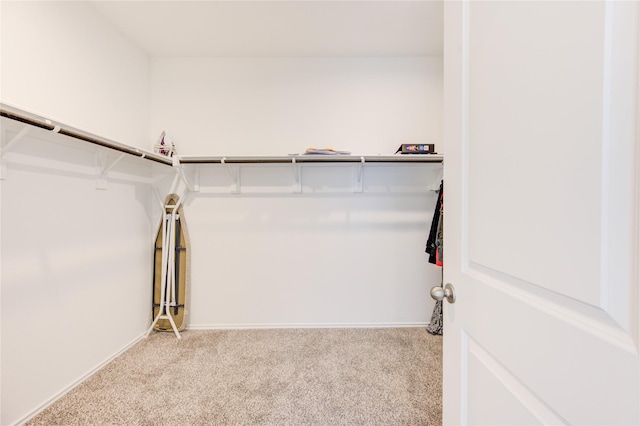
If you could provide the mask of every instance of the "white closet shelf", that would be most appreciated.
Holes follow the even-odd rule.
[[[443,161],[443,156],[435,154],[405,155],[365,155],[361,156],[353,155],[300,155],[278,156],[231,156],[227,157],[219,156],[180,156],[180,164],[227,164],[231,163],[238,164],[267,163],[360,163],[385,162],[433,163],[438,163]]]
[[[39,116],[8,105],[0,103],[0,116],[12,120],[59,134],[83,141],[92,144],[148,160],[168,165],[172,164],[171,159],[164,156],[160,155],[101,137]],[[4,151],[7,151],[7,147],[4,147]]]
[[[174,159],[103,138],[75,128],[67,126],[14,107],[0,103],[0,116],[9,119],[83,141],[89,143],[166,165],[189,164],[254,164],[259,163],[263,164],[288,163],[292,164],[305,163],[439,163],[443,161],[443,156],[435,154],[403,155],[324,155],[320,154],[310,155],[258,156],[180,156]],[[5,146],[3,151],[7,152],[9,147]]]

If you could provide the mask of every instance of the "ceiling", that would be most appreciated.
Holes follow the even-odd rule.
[[[305,0],[275,1],[264,0],[256,1],[233,0],[228,1],[109,1],[89,0],[96,10],[127,38],[150,56],[158,57],[177,56],[201,57],[286,56],[441,56],[443,49],[443,4],[441,0],[415,1],[348,1],[344,0],[310,1]]]

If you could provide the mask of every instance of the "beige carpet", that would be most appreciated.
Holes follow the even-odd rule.
[[[28,425],[376,425],[441,425],[442,336],[432,336],[422,328],[386,328],[382,329],[302,329],[186,331],[180,341],[171,333],[155,333],[139,343],[34,418]]]

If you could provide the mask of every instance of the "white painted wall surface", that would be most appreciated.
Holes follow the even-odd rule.
[[[442,117],[443,77],[441,57],[329,57],[323,58],[301,57],[272,57],[268,58],[153,58],[151,62],[151,139],[155,140],[164,129],[175,139],[179,153],[186,155],[283,155],[302,152],[309,147],[331,147],[359,154],[392,154],[401,143],[422,142],[442,144]]]
[[[363,173],[363,193],[353,193],[354,175],[357,165],[305,165],[301,171],[302,193],[291,194],[293,175],[291,166],[283,165],[242,166],[240,194],[229,194],[230,178],[223,166],[200,166],[201,193],[190,194],[184,206],[192,245],[191,304],[189,324],[190,328],[368,326],[421,326],[429,323],[434,303],[429,294],[430,287],[440,284],[441,268],[430,264],[424,250],[435,205],[441,170],[441,164],[405,165],[365,165]]]
[[[150,319],[151,245],[149,167],[143,161],[132,157],[123,159],[109,173],[108,189],[96,190],[94,153],[80,147],[87,144],[62,144],[41,141],[31,135],[46,135],[44,130],[34,129],[7,156],[7,179],[1,181],[1,338],[1,425],[10,425],[31,414],[138,339],[143,334]],[[8,130],[7,137],[11,138],[15,133]]]
[[[153,142],[148,140],[149,62],[148,58],[118,32],[87,2],[62,1],[1,1],[0,6],[1,23],[0,30],[0,54],[1,58],[0,97],[2,102],[112,140],[148,149]]]

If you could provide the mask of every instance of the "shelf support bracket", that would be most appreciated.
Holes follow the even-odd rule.
[[[174,154],[172,158],[172,165],[177,174],[178,174],[188,190],[192,192],[196,192],[195,186],[191,183],[186,174],[178,156]]]
[[[5,145],[5,146],[1,148],[1,156],[4,158],[5,155],[28,133],[31,127],[32,126],[26,125]]]
[[[294,181],[292,189],[292,193],[296,193],[297,194],[302,193],[301,170],[301,166],[300,164],[296,162],[296,158],[292,156],[292,165],[293,175]]]
[[[362,193],[363,191],[363,170],[365,162],[365,157],[361,155],[360,160],[360,161],[357,165],[355,171],[355,175],[353,191],[355,193]]]
[[[111,164],[107,164],[107,157],[105,152],[100,151],[96,153],[96,170],[97,172],[96,189],[106,190],[108,181],[107,180],[107,175],[110,170],[119,162],[123,159],[126,154],[120,154]]]
[[[6,145],[0,148],[0,180],[5,180],[7,173],[7,169],[5,156],[30,130],[31,126],[25,125]],[[4,130],[2,135],[6,137],[7,132],[8,131]]]
[[[194,176],[194,180],[193,189],[195,192],[199,192],[200,190],[200,167],[196,166],[195,165]]]
[[[221,164],[225,165],[227,172],[228,172],[232,182],[230,192],[236,194],[240,193],[240,170],[239,166],[226,163],[226,157],[221,158]]]

